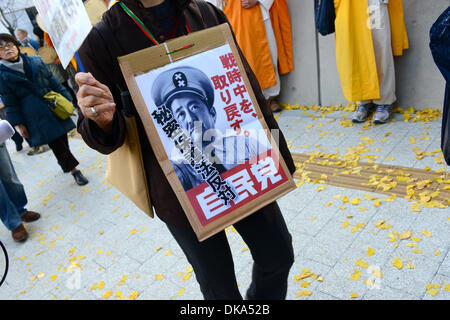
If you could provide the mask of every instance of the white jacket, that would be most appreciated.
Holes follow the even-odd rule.
[[[2,144],[15,133],[12,127],[7,120],[0,120],[0,144]]]

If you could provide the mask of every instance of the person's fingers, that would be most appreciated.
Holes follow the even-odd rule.
[[[77,99],[82,99],[87,97],[90,96],[98,97],[99,98],[110,99],[113,97],[112,96],[109,91],[110,90],[106,91],[103,89],[95,86],[87,85],[82,85],[79,89],[77,93]]]
[[[93,113],[91,108],[95,108],[94,109],[97,113],[99,115],[103,113],[112,112],[116,111],[115,110],[116,105],[114,103],[108,102],[104,102],[106,103],[96,105],[88,108],[89,110],[89,112]]]
[[[86,107],[88,108],[93,106],[100,105],[114,102],[110,99],[107,99],[94,96],[88,96],[79,100],[78,101],[78,106],[81,107]]]
[[[85,85],[90,86],[97,87],[102,90],[111,95],[111,93],[108,87],[100,82],[96,79],[95,79],[91,73],[84,73],[80,72],[75,75],[75,80],[80,88],[81,86]]]
[[[115,103],[107,102],[105,103],[96,105],[89,107],[81,107],[81,112],[82,112],[84,116],[97,122],[97,120],[105,120],[103,116],[105,114],[112,119],[112,117],[115,111],[116,106]]]
[[[95,79],[95,83],[94,85],[99,88],[103,90],[107,94],[112,96],[112,95],[108,86],[105,85],[96,80]]]
[[[92,85],[94,84],[96,80],[92,75],[91,73],[79,72],[75,74],[75,80],[79,87],[80,86],[87,84],[88,85]]]

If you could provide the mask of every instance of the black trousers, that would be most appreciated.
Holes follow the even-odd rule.
[[[246,295],[249,300],[281,300],[286,298],[289,271],[294,261],[292,238],[288,230],[278,205],[274,202],[233,225],[247,245],[254,261],[252,273],[252,281]],[[206,300],[242,300],[237,284],[231,251],[224,230],[200,243],[191,227],[183,228],[167,225],[170,231],[182,249],[193,268],[202,293]]]
[[[70,172],[77,167],[79,163],[70,150],[68,140],[67,134],[65,134],[49,143],[48,144],[49,148],[53,151],[58,163],[62,169],[64,173]]]
[[[17,147],[23,146],[22,145],[24,141],[23,137],[14,129],[14,134],[11,138],[14,142]]]

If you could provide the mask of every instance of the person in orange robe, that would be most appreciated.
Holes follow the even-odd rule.
[[[280,75],[286,74],[294,70],[291,26],[288,8],[286,0],[206,0],[224,11],[235,33],[237,41],[256,76],[267,100],[273,112],[282,110],[276,100],[280,92]]]

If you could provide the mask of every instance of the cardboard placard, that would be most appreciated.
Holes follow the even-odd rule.
[[[266,124],[248,79],[228,24],[224,24],[197,32],[118,58],[123,75],[156,157],[177,197],[198,239],[202,241],[251,214],[294,189],[295,184],[290,173]]]

